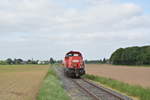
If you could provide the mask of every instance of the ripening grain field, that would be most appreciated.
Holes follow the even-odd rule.
[[[150,67],[145,67],[139,66],[141,67],[133,66],[118,66],[106,64],[87,64],[86,66],[86,70],[88,74],[92,74],[95,75],[109,78],[121,81],[127,83],[134,85],[139,85],[143,87],[150,87]]]
[[[47,65],[0,65],[0,100],[35,100],[39,89],[42,81],[48,70],[49,66]]]

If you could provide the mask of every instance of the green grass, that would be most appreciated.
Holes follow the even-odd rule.
[[[60,81],[57,76],[55,72],[52,68],[53,67],[51,67],[48,72],[39,91],[39,93],[37,97],[37,100],[70,100],[70,99],[66,92],[61,85]]]
[[[101,77],[92,75],[88,75],[88,74],[84,76],[86,78],[100,83],[112,88],[124,93],[125,93],[130,96],[137,97],[141,100],[150,100],[150,88],[144,88],[140,86],[136,86],[130,85],[126,83],[125,83],[115,80],[108,78]]]

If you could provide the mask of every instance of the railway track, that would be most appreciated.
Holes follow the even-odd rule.
[[[88,80],[82,78],[80,79],[72,79],[72,80],[77,86],[78,84],[78,88],[79,87],[86,92],[95,100],[133,100],[127,97],[117,93],[109,89],[107,89],[103,87],[101,87],[93,83],[88,81]]]
[[[70,78],[64,75],[64,72],[62,67],[55,67],[56,71],[58,75],[62,81],[66,90],[67,90],[72,99],[73,100],[132,100],[132,99],[128,97],[116,92],[109,89],[103,87],[92,82],[82,78],[80,79],[76,79]]]

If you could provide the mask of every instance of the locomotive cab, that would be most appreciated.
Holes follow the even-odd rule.
[[[74,77],[80,77],[80,76],[85,74],[85,66],[82,55],[80,52],[72,51],[68,52],[65,56],[64,62],[65,68],[65,73],[69,76],[74,76],[72,77],[76,76]]]

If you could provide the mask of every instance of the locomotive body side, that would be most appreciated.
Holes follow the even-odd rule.
[[[70,51],[72,52],[68,52],[65,57],[64,62],[65,68],[65,72],[68,76],[75,77],[80,77],[80,76],[85,74],[85,67],[82,55],[80,52]]]

